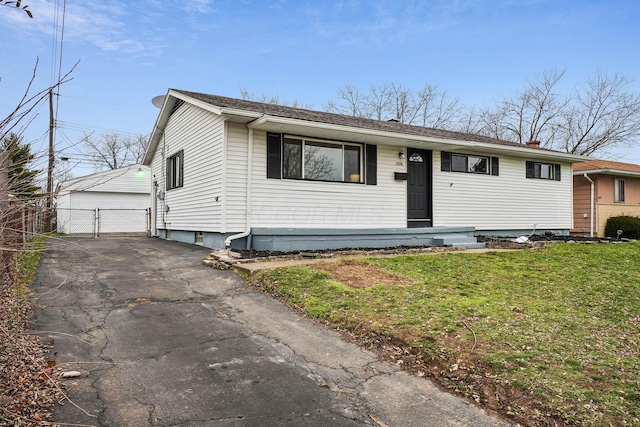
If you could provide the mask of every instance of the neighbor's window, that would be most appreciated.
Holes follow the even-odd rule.
[[[283,140],[282,163],[282,178],[325,181],[354,182],[363,182],[362,170],[363,160],[363,146],[356,144],[329,142],[290,136],[285,136]]]
[[[624,180],[615,178],[614,181],[614,202],[617,203],[624,203],[625,201],[625,182]]]
[[[169,190],[183,186],[183,163],[184,153],[182,149],[180,151],[168,158],[167,159],[167,165],[166,190]]]
[[[448,172],[457,172],[483,174],[499,175],[499,159],[496,157],[483,156],[448,152],[442,150],[441,155],[441,170]]]
[[[551,180],[560,181],[560,172],[561,166],[558,164],[544,163],[540,162],[526,161],[526,178],[539,179]]]

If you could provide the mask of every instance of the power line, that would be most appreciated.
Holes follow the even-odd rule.
[[[66,129],[78,131],[96,131],[102,133],[106,133],[123,135],[128,136],[148,136],[140,133],[130,132],[98,127],[90,125],[76,123],[65,121],[57,121],[58,127],[66,128]]]

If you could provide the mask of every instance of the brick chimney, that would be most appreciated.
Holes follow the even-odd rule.
[[[526,145],[533,148],[539,148],[540,146],[540,141],[536,140],[531,140],[527,142],[526,141]]]

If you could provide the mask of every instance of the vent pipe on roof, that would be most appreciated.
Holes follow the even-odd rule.
[[[531,140],[526,142],[526,145],[533,148],[539,148],[540,146],[540,141],[538,140]]]

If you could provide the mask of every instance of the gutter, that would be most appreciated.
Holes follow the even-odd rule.
[[[582,175],[590,182],[590,237],[594,237],[594,218],[595,192],[595,185],[594,181],[590,178],[586,172]]]
[[[246,212],[245,229],[243,232],[229,236],[225,240],[225,248],[229,248],[232,241],[249,236],[251,232],[251,207],[252,185],[252,158],[254,134],[253,128],[249,126],[250,122],[245,126],[247,126],[249,134],[248,135],[248,152],[247,159],[248,163],[247,176],[246,205]],[[246,249],[250,249],[250,239],[247,239]]]
[[[264,126],[270,124],[298,126],[307,126],[328,131],[357,133],[361,135],[395,139],[402,145],[406,146],[409,141],[424,143],[442,144],[450,148],[454,147],[467,148],[471,148],[504,152],[508,152],[514,155],[519,155],[524,157],[545,158],[557,161],[560,159],[572,163],[582,162],[592,160],[584,156],[547,150],[533,148],[526,146],[503,145],[477,141],[455,140],[447,138],[431,136],[417,135],[363,128],[358,128],[350,126],[317,122],[313,122],[292,118],[273,116],[263,114],[259,117],[251,122],[254,127]]]
[[[582,174],[583,176],[588,173],[591,174],[603,174],[616,175],[634,177],[640,177],[640,172],[628,171],[623,170],[619,169],[603,168],[605,169],[595,169],[583,171],[578,171],[573,174]]]

